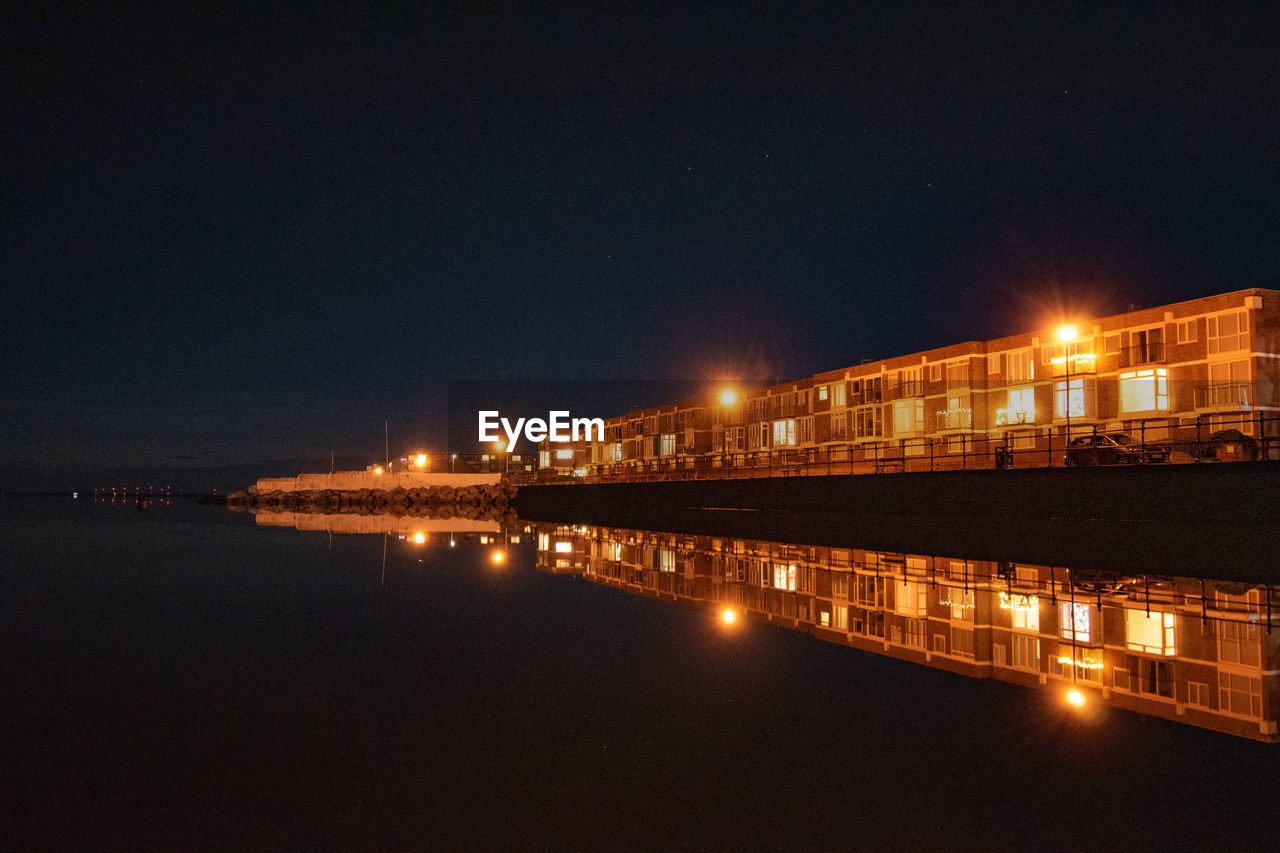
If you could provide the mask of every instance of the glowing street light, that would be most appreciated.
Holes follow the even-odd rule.
[[[727,607],[721,610],[720,617],[721,621],[726,625],[732,625],[736,623],[737,619],[736,611]]]
[[[422,468],[426,467],[428,459],[427,454],[423,453],[418,453],[414,458],[415,467]]]
[[[738,402],[739,396],[737,391],[732,388],[726,388],[720,391],[718,398],[721,405],[728,406],[734,405]]]
[[[413,542],[418,545],[421,545],[425,543],[425,536],[423,532],[416,532],[413,537]]]
[[[1066,701],[1075,708],[1082,708],[1086,703],[1086,697],[1080,689],[1072,688],[1066,695]]]
[[[496,549],[490,553],[490,561],[495,566],[500,566],[504,564],[506,559],[506,554],[504,550]]]
[[[1064,465],[1068,465],[1070,459],[1069,450],[1071,438],[1070,434],[1071,424],[1071,381],[1070,372],[1071,364],[1070,343],[1077,338],[1077,330],[1075,326],[1069,324],[1058,327],[1057,336],[1063,344],[1063,350],[1065,369],[1065,385],[1064,404],[1066,412],[1066,430],[1064,444]]]

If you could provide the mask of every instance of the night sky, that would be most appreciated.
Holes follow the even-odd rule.
[[[465,379],[686,379],[725,375],[789,377],[1041,325],[1065,308],[1098,315],[1252,286],[1280,286],[1280,5],[1122,4],[926,8],[918,4],[608,4],[548,12],[537,3],[305,4],[292,12],[221,4],[5,4],[3,202],[0,206],[0,476],[37,465],[215,465],[383,451],[383,419],[390,420],[392,451],[442,443],[446,382]]]

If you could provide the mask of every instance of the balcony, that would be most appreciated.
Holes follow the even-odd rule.
[[[1069,358],[1069,373],[1073,377],[1085,374],[1096,374],[1096,357],[1094,353],[1073,353]],[[1051,359],[1050,370],[1052,378],[1061,378],[1066,376],[1068,372],[1068,362],[1067,357],[1059,356]]]
[[[1165,360],[1165,349],[1163,343],[1154,342],[1123,348],[1119,352],[1119,368],[1126,368],[1154,364],[1163,364]]]
[[[849,396],[849,405],[854,406],[869,404],[879,403],[883,402],[881,389],[878,386],[857,391],[852,392]]]
[[[936,412],[938,430],[972,429],[972,410],[968,408],[956,408],[958,409],[940,410]]]
[[[1224,383],[1211,385],[1195,389],[1195,409],[1232,409],[1242,411],[1252,410],[1256,395],[1254,383]]]
[[[912,380],[888,385],[888,399],[891,400],[910,397],[919,397],[924,396],[924,384],[923,380]]]
[[[1000,408],[996,410],[995,424],[999,427],[1027,425],[1032,425],[1036,423],[1036,415],[1034,409]]]

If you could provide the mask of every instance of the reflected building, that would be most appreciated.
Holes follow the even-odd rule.
[[[991,678],[1032,688],[1080,691],[1085,701],[1275,743],[1280,705],[1279,587],[1168,576],[1123,576],[1058,567],[615,528],[537,524],[537,566],[543,572],[573,574],[639,595],[735,610],[739,616],[812,634],[815,638],[976,678]]]

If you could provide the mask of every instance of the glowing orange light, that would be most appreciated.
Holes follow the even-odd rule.
[[[1080,690],[1076,689],[1071,689],[1067,694],[1066,699],[1068,703],[1077,708],[1083,707],[1086,703],[1086,698]]]
[[[414,534],[413,539],[414,543],[420,545],[425,543],[425,536],[423,532],[418,532]]]
[[[505,551],[499,550],[495,550],[490,554],[490,559],[493,565],[498,566],[505,563],[506,556]]]
[[[733,625],[737,620],[737,613],[731,608],[724,608],[720,614],[721,621],[727,625]]]
[[[1074,340],[1077,336],[1077,329],[1071,325],[1064,325],[1057,330],[1057,336],[1059,340],[1066,342]]]
[[[502,452],[506,448],[506,444],[500,440],[494,441],[494,447],[497,452]]]
[[[719,400],[722,405],[729,406],[734,405],[738,400],[738,395],[737,391],[731,388],[726,388],[721,391],[719,395]]]
[[[379,475],[383,474],[383,468],[380,466],[375,466],[374,471],[374,475]]]
[[[427,455],[423,453],[420,453],[415,456],[414,464],[418,467],[421,468],[426,466],[427,462]]]

